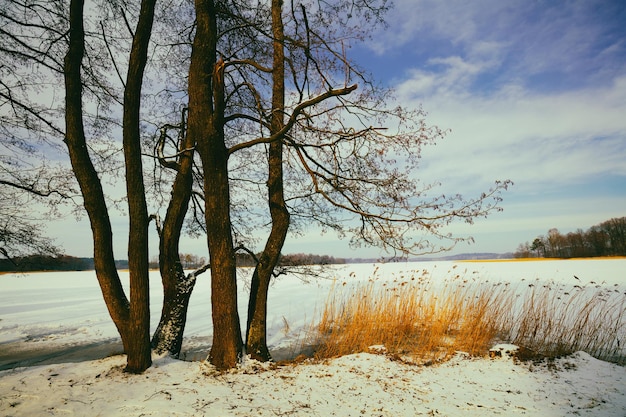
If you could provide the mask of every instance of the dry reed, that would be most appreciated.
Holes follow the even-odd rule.
[[[529,284],[517,315],[518,319],[508,327],[508,338],[523,346],[526,346],[543,355],[552,357],[566,355],[576,351],[582,350],[597,358],[620,363],[626,363],[624,344],[626,333],[626,294],[616,286],[611,289],[597,285],[583,286],[579,285],[567,286],[553,283],[541,284]]]
[[[430,363],[447,359],[457,350],[476,355],[486,354],[490,346],[497,340],[516,343],[540,355],[557,356],[581,350],[602,359],[624,363],[623,339],[626,332],[626,295],[615,289],[575,286],[568,289],[554,284],[524,283],[514,286],[509,283],[490,283],[457,275],[440,283],[433,283],[425,271],[421,275],[385,282],[375,277],[364,283],[353,285],[347,283],[337,284],[332,288],[319,322],[315,327],[316,358],[326,358],[367,351],[373,346],[383,345],[388,354],[418,363]]]

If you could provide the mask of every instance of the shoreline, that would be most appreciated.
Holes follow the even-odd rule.
[[[590,257],[568,258],[519,258],[497,259],[477,259],[457,260],[454,262],[481,263],[510,262],[533,262],[556,261],[573,261],[580,260],[591,261],[614,260],[619,260],[626,259],[626,256],[606,256],[604,257]]]

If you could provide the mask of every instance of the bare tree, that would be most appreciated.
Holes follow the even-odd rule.
[[[51,239],[44,234],[44,220],[59,216],[59,208],[67,203],[71,205],[76,194],[74,184],[69,180],[71,173],[56,162],[63,148],[52,139],[63,134],[61,126],[62,113],[57,107],[61,102],[52,95],[42,95],[42,90],[55,90],[62,73],[62,57],[60,53],[64,44],[62,26],[65,18],[63,5],[53,3],[40,5],[2,0],[0,4],[0,56],[2,60],[0,67],[0,253],[10,259],[31,253],[57,254],[59,250]],[[32,100],[33,95],[39,95],[39,100]]]
[[[147,236],[149,218],[147,212],[143,179],[139,125],[140,119],[141,89],[154,13],[155,0],[142,1],[129,59],[123,102],[123,143],[126,171],[126,180],[130,225],[128,254],[130,281],[130,300],[126,297],[114,262],[111,224],[101,183],[88,151],[83,119],[83,82],[81,76],[81,67],[85,52],[84,7],[83,0],[72,0],[70,4],[69,33],[69,44],[64,63],[66,106],[65,110],[66,130],[65,142],[68,148],[73,170],[80,187],[93,233],[94,247],[94,261],[97,277],[109,312],[121,336],[127,358],[126,370],[130,372],[142,372],[151,365],[151,355],[149,331],[149,293]]]
[[[246,330],[246,351],[252,358],[266,361],[271,358],[267,345],[266,338],[267,297],[269,289],[270,280],[277,264],[288,232],[290,217],[286,204],[284,194],[283,159],[283,136],[277,136],[276,140],[268,144],[268,176],[267,183],[269,210],[271,218],[271,230],[260,258],[251,279],[251,285],[248,308],[248,316]],[[271,6],[272,18],[272,40],[273,50],[271,114],[269,122],[270,126],[269,131],[270,135],[279,135],[284,128],[285,86],[285,75],[284,30],[282,18],[282,0],[272,0]]]
[[[585,240],[587,248],[589,252],[589,256],[604,256],[608,254],[608,246],[609,241],[608,234],[598,225],[596,225],[587,230],[585,234]]]
[[[609,246],[611,255],[626,256],[626,217],[622,217],[620,218],[613,218],[604,222],[599,225],[602,230],[608,235]]]
[[[211,297],[213,328],[213,343],[210,354],[210,361],[219,369],[234,367],[240,358],[243,344],[237,308],[237,292],[235,252],[232,238],[230,214],[230,197],[228,171],[228,151],[225,144],[224,129],[225,94],[224,75],[224,61],[218,58],[217,47],[217,25],[215,4],[213,0],[195,0],[196,30],[194,39],[189,72],[189,109],[188,134],[197,144],[197,150],[201,160],[204,180],[205,221],[208,234],[207,238],[211,267]]]
[[[174,127],[179,131],[179,139],[176,143],[176,154],[174,158],[167,158],[161,151],[157,151],[159,163],[166,168],[175,170],[176,174],[171,191],[171,195],[163,225],[157,225],[159,236],[159,267],[164,291],[163,304],[160,320],[152,338],[152,346],[158,354],[167,352],[174,356],[178,356],[181,349],[189,302],[197,277],[208,269],[208,263],[193,272],[186,275],[181,261],[179,244],[193,189],[194,159],[196,143],[196,136],[187,134],[186,108],[185,107],[180,124]],[[157,147],[162,148],[167,135],[167,127],[162,127]]]
[[[197,138],[197,150],[202,161],[204,214],[211,265],[214,338],[210,359],[219,369],[234,366],[242,352],[237,306],[233,206],[233,167],[247,167],[237,173],[237,181],[261,185],[258,167],[250,167],[266,159],[267,175],[266,180],[271,229],[253,276],[246,335],[247,351],[260,359],[270,358],[265,339],[268,290],[292,217],[301,222],[315,222],[352,237],[354,244],[378,245],[392,253],[400,254],[446,250],[464,238],[451,236],[442,229],[453,220],[469,221],[498,209],[499,194],[509,183],[500,183],[476,198],[467,200],[458,195],[427,197],[434,185],[421,185],[415,175],[421,147],[444,136],[439,128],[426,126],[423,112],[383,107],[389,92],[378,89],[346,56],[342,47],[343,34],[329,39],[328,29],[342,26],[354,30],[359,25],[349,20],[358,12],[363,19],[379,20],[386,4],[347,1],[331,7],[345,20],[336,25],[328,20],[329,12],[312,4],[293,2],[288,12],[290,33],[284,33],[282,1],[272,1],[270,19],[264,20],[262,5],[248,6],[243,1],[228,4],[198,1],[196,5],[196,29],[190,64],[188,135]],[[287,167],[290,188],[286,197],[283,164]],[[291,86],[289,98],[284,97],[287,75]],[[423,235],[449,242],[439,246]],[[363,83],[363,89],[358,93],[353,78]],[[258,211],[257,207],[248,202],[247,210]],[[391,132],[390,120],[396,120],[395,131]],[[239,39],[253,39],[244,47]]]
[[[579,228],[574,232],[570,232],[565,235],[561,234],[556,228],[551,228],[548,232],[547,236],[539,236],[534,240],[530,250],[538,251],[536,257],[551,257],[562,258],[608,256],[623,256],[626,252],[626,217],[620,218],[613,218],[591,227],[586,232]]]
[[[435,184],[421,185],[416,175],[421,147],[443,137],[444,131],[425,124],[423,111],[408,111],[399,107],[388,109],[384,105],[389,92],[377,88],[361,70],[346,58],[343,41],[349,36],[328,29],[336,27],[328,19],[330,11],[302,2],[292,2],[290,10],[284,11],[282,1],[272,1],[272,30],[273,62],[271,74],[272,97],[268,111],[259,115],[260,125],[264,122],[263,115],[267,115],[268,136],[231,146],[231,152],[260,143],[267,143],[268,171],[267,183],[271,230],[252,279],[247,328],[247,352],[257,359],[270,359],[266,341],[267,292],[292,218],[307,222],[316,221],[322,226],[350,236],[354,245],[379,246],[394,256],[447,250],[467,237],[452,236],[444,231],[445,226],[456,220],[470,222],[499,208],[500,192],[508,187],[509,181],[499,182],[489,191],[469,200],[459,195],[428,197]],[[364,36],[350,20],[359,17],[365,21],[380,21],[385,10],[385,2],[347,2],[334,2],[332,16],[341,16],[345,21],[340,22],[354,37]],[[284,88],[287,75],[295,90],[286,103]],[[290,17],[290,32],[285,36],[282,14]],[[287,165],[289,184],[284,190],[283,163]],[[362,84],[361,93],[351,81],[352,77]],[[256,107],[265,108],[260,99]],[[289,151],[283,157],[283,146]],[[290,52],[285,58],[284,49]]]
[[[526,243],[519,244],[517,249],[514,254],[515,259],[516,258],[529,258],[533,255],[532,254],[531,246],[529,242],[524,242]]]
[[[14,258],[30,254],[56,255],[60,253],[60,249],[55,245],[54,240],[45,235],[44,215],[49,218],[56,215],[57,206],[71,197],[58,190],[52,190],[40,187],[37,180],[31,181],[20,175],[23,171],[8,171],[3,172],[4,179],[0,179],[0,254],[15,263]],[[43,167],[37,168],[38,173],[50,175],[52,171]],[[44,213],[37,214],[36,207],[47,207]],[[10,163],[16,168],[15,160]],[[46,182],[52,182],[55,180],[50,178]]]
[[[288,121],[283,125],[280,107],[276,113],[274,129],[270,129],[270,135],[255,137],[247,131],[242,142],[226,136],[226,132],[242,121],[261,122],[257,129],[265,130],[264,120],[255,114],[239,112],[227,113],[227,111],[251,109],[258,110],[261,104],[258,88],[249,81],[259,72],[272,73],[266,67],[251,59],[239,59],[233,47],[237,38],[229,33],[223,49],[219,51],[219,12],[237,21],[245,21],[245,16],[237,14],[242,9],[235,7],[229,9],[212,1],[195,1],[196,27],[191,55],[188,90],[189,96],[188,136],[194,141],[202,164],[204,209],[204,216],[211,267],[212,294],[213,340],[210,356],[211,361],[217,368],[222,369],[234,366],[240,358],[243,349],[237,305],[236,259],[231,214],[231,201],[228,159],[236,152],[244,153],[246,149],[256,146],[278,142],[294,124],[297,118],[305,109],[331,97],[349,93],[353,88],[332,89],[305,100],[294,108]],[[240,104],[243,96],[252,97],[254,101],[250,104]],[[263,47],[254,46],[253,52],[263,51]]]
[[[94,233],[96,267],[100,271],[106,263],[106,271],[97,273],[106,299],[118,328],[127,327],[123,322],[132,320],[127,304],[134,305],[133,313],[146,331],[148,314],[147,271],[147,226],[149,219],[158,216],[148,216],[143,179],[140,118],[147,123],[147,111],[140,115],[140,99],[145,66],[149,63],[146,53],[152,23],[139,17],[145,10],[138,10],[137,3],[121,1],[94,3],[81,19],[87,27],[82,34],[83,59],[75,62],[64,58],[68,51],[67,28],[69,24],[69,12],[63,2],[7,2],[0,15],[4,20],[1,53],[11,58],[0,68],[3,72],[1,96],[8,111],[2,113],[2,128],[8,140],[1,143],[17,149],[22,159],[8,157],[1,163],[10,163],[13,169],[4,169],[6,175],[1,181],[17,190],[30,190],[33,196],[51,195],[55,202],[62,198],[80,199],[74,183],[61,183],[74,176],[70,173],[54,171],[33,156],[35,151],[48,152],[52,148],[64,158],[67,151],[59,139],[65,137],[80,177],[86,178],[82,168],[91,176],[83,180],[90,188],[82,191],[102,195],[84,198]],[[112,230],[108,216],[107,203],[122,208],[117,197],[105,192],[101,183],[104,177],[115,178],[120,167],[125,173],[129,216],[132,230],[129,236],[129,258],[132,279],[131,301],[127,300],[113,266]],[[171,292],[168,277],[182,269],[178,257],[178,237],[186,208],[179,190],[186,188],[173,185],[171,211],[166,216],[162,226],[161,251],[165,260],[162,269],[166,294]],[[4,223],[5,246],[15,248],[17,238],[23,246],[40,249],[51,248],[50,242],[43,239],[34,240],[33,225],[25,226],[22,218],[13,216]],[[60,81],[67,75],[67,68],[78,72],[71,87],[80,90],[81,98],[66,106],[51,98],[67,96]],[[167,161],[170,167],[182,166],[179,183],[184,181],[188,157],[194,151],[191,145],[189,151],[178,156],[175,162]],[[66,134],[62,124],[66,111],[76,111],[72,126],[75,130]],[[144,337],[128,336],[129,331],[119,330],[127,346],[130,338],[143,341]],[[50,104],[35,98],[40,91],[51,97]],[[137,29],[131,28],[131,21],[137,17]],[[113,138],[119,134],[124,138],[121,144]],[[126,162],[118,161],[121,148]],[[80,124],[77,120],[79,104],[82,117]],[[158,96],[148,96],[156,106]],[[9,198],[7,188],[2,187],[3,194]],[[15,228],[16,218],[20,220],[19,229]],[[146,364],[142,364],[131,367],[138,370]],[[158,125],[164,119],[155,116]],[[165,334],[160,326],[156,334]],[[159,35],[166,38],[161,28]],[[183,293],[179,287],[174,293]],[[126,50],[133,50],[127,57]],[[77,130],[82,122],[82,131]]]
[[[155,161],[174,175],[163,174],[172,185],[171,201],[163,197],[168,209],[162,225],[157,216],[149,216],[142,160],[141,123],[141,96],[154,13],[154,0],[143,0],[134,31],[125,12],[118,14],[131,37],[113,37],[102,22],[100,31],[84,14],[82,0],[71,1],[69,47],[64,59],[57,57],[57,75],[64,76],[66,95],[65,120],[67,145],[93,231],[97,275],[109,310],[129,355],[129,371],[140,371],[149,366],[147,292],[147,229],[150,218],[156,219],[160,241],[160,264],[165,296],[161,320],[152,341],[156,349],[178,353],[189,300],[196,274],[184,275],[179,255],[179,239],[189,206],[197,210],[192,217],[206,233],[211,267],[213,338],[210,360],[219,370],[235,366],[244,350],[237,307],[236,250],[261,223],[247,220],[263,218],[270,231],[253,277],[246,336],[249,351],[263,360],[270,358],[265,339],[268,288],[288,231],[313,222],[351,238],[353,245],[375,245],[393,254],[442,251],[462,239],[445,233],[445,226],[455,220],[470,221],[497,209],[500,191],[508,186],[507,181],[470,200],[455,196],[431,195],[434,185],[422,185],[416,175],[421,147],[442,138],[444,131],[426,124],[423,112],[388,107],[389,92],[376,86],[361,69],[347,58],[346,43],[366,36],[366,25],[380,24],[387,6],[385,0],[344,0],[331,4],[324,2],[292,1],[287,8],[278,0],[268,4],[239,1],[195,0],[191,14],[194,21],[170,31],[190,38],[186,41],[175,35],[170,43],[190,44],[178,62],[188,66],[188,80],[178,82],[178,92],[168,91],[161,98],[169,108],[188,99],[179,121],[171,125],[154,112],[151,122],[160,131],[151,147],[156,150]],[[129,238],[130,300],[126,298],[113,263],[112,232],[105,196],[94,156],[89,153],[97,143],[87,139],[89,133],[114,130],[116,119],[110,115],[114,108],[124,109],[121,124],[124,175],[131,231]],[[118,75],[120,87],[116,87],[94,62],[94,56],[109,55],[109,70]],[[97,113],[85,129],[83,98],[96,104]],[[163,150],[170,130],[180,132],[177,140],[170,142],[173,155],[166,156]],[[117,62],[118,53],[126,47],[131,51],[127,62]],[[266,200],[267,214],[254,202]],[[180,24],[174,16],[163,15],[159,18]],[[122,10],[116,2],[106,2],[107,8]],[[160,180],[153,187],[166,190]],[[85,42],[92,35],[98,42]]]

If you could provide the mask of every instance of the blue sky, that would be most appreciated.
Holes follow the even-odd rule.
[[[472,225],[453,226],[448,230],[460,235],[473,235],[474,245],[461,244],[452,252],[507,252],[554,227],[564,233],[589,227],[614,217],[626,216],[626,24],[626,2],[622,1],[460,0],[397,0],[387,20],[389,28],[373,33],[371,42],[351,48],[357,60],[384,84],[395,89],[399,102],[406,106],[421,106],[429,113],[427,121],[452,131],[444,140],[424,150],[422,170],[414,174],[427,180],[443,182],[442,190],[471,196],[488,189],[495,179],[511,179],[516,184],[504,194],[503,211]],[[315,238],[315,244],[302,241],[296,248],[329,247]]]
[[[503,211],[470,226],[463,224],[450,227],[451,232],[475,237],[474,245],[461,244],[452,252],[507,252],[554,227],[565,233],[580,228],[584,229],[614,217],[626,216],[626,24],[626,1],[462,0],[395,0],[395,7],[388,15],[389,28],[372,33],[372,40],[362,45],[352,45],[349,53],[380,82],[395,89],[398,101],[405,106],[422,106],[428,113],[428,122],[452,130],[443,141],[423,151],[422,171],[414,174],[425,180],[443,182],[442,192],[457,192],[470,197],[488,189],[496,179],[511,179],[516,184],[504,194]],[[349,251],[346,242],[337,242],[334,235],[322,235],[312,230],[302,237],[288,239],[284,253],[308,252],[350,257],[381,256],[376,250]],[[183,252],[204,254],[204,239],[183,244]],[[90,256],[89,250],[73,248],[69,238],[59,240],[71,254]]]

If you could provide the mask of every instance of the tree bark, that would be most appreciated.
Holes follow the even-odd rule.
[[[64,70],[66,97],[66,135],[65,139],[74,173],[80,186],[85,208],[89,218],[94,240],[94,263],[97,277],[109,312],[120,334],[124,333],[124,325],[129,315],[129,303],[123,290],[115,265],[112,241],[112,230],[101,183],[88,153],[84,130],[82,103],[81,63],[84,55],[83,0],[71,0],[70,15],[69,47],[64,63]]]
[[[159,252],[159,264],[164,293],[163,304],[160,321],[152,339],[152,346],[158,354],[166,352],[177,358],[181,349],[189,302],[196,280],[196,274],[185,275],[180,259],[179,250],[179,243],[184,220],[187,212],[192,190],[193,148],[195,146],[194,137],[190,135],[185,135],[185,139],[182,143],[179,151],[183,151],[177,168],[177,172],[172,189],[171,198],[160,235]]]
[[[189,134],[194,136],[202,163],[204,178],[205,206],[205,217],[207,232],[207,240],[211,265],[211,294],[213,329],[213,343],[209,357],[212,364],[219,370],[235,367],[242,355],[243,345],[237,304],[236,262],[231,230],[229,181],[228,176],[228,150],[225,145],[224,130],[224,61],[216,59],[217,26],[215,9],[213,0],[196,0],[196,32],[193,45],[189,76]]]
[[[84,53],[83,0],[72,0],[70,6],[70,32],[69,48],[64,61],[64,70],[66,94],[66,142],[74,172],[81,190],[93,233],[95,270],[107,308],[120,334],[127,357],[127,372],[142,372],[151,365],[151,356],[149,334],[148,264],[147,245],[147,219],[139,143],[139,114],[141,83],[154,12],[154,0],[147,0],[143,2],[132,50],[124,102],[124,120],[123,124],[124,146],[127,169],[127,185],[131,224],[129,239],[129,261],[131,296],[129,301],[124,292],[115,265],[112,238],[112,230],[101,183],[88,153],[83,123],[81,65]],[[127,165],[136,163],[138,159],[140,165],[133,167]]]
[[[181,350],[189,303],[190,299],[196,280],[196,276],[192,274],[188,275],[185,274],[179,262],[177,266],[173,258],[169,257],[169,259],[162,262],[160,267],[162,280],[164,291],[163,306],[159,323],[152,338],[152,346],[156,353],[162,354],[166,352],[173,357],[178,357]]]
[[[124,94],[123,131],[123,145],[125,160],[127,195],[129,211],[129,230],[128,253],[130,284],[130,324],[133,336],[127,347],[128,362],[127,370],[131,372],[141,372],[151,366],[149,291],[148,217],[143,176],[143,168],[141,150],[140,121],[141,95],[143,76],[147,60],[147,52],[152,29],[156,0],[142,0],[140,14],[132,45]]]
[[[254,359],[266,361],[271,359],[266,338],[267,329],[266,324],[268,291],[273,272],[277,264],[288,232],[290,217],[284,198],[283,173],[283,147],[282,138],[269,144],[268,159],[268,196],[269,208],[272,221],[272,227],[263,252],[253,274],[248,309],[248,316],[246,336],[246,351]],[[273,54],[273,72],[272,109],[270,133],[272,135],[281,131],[284,126],[284,113],[285,77],[282,11],[282,0],[272,0]]]

